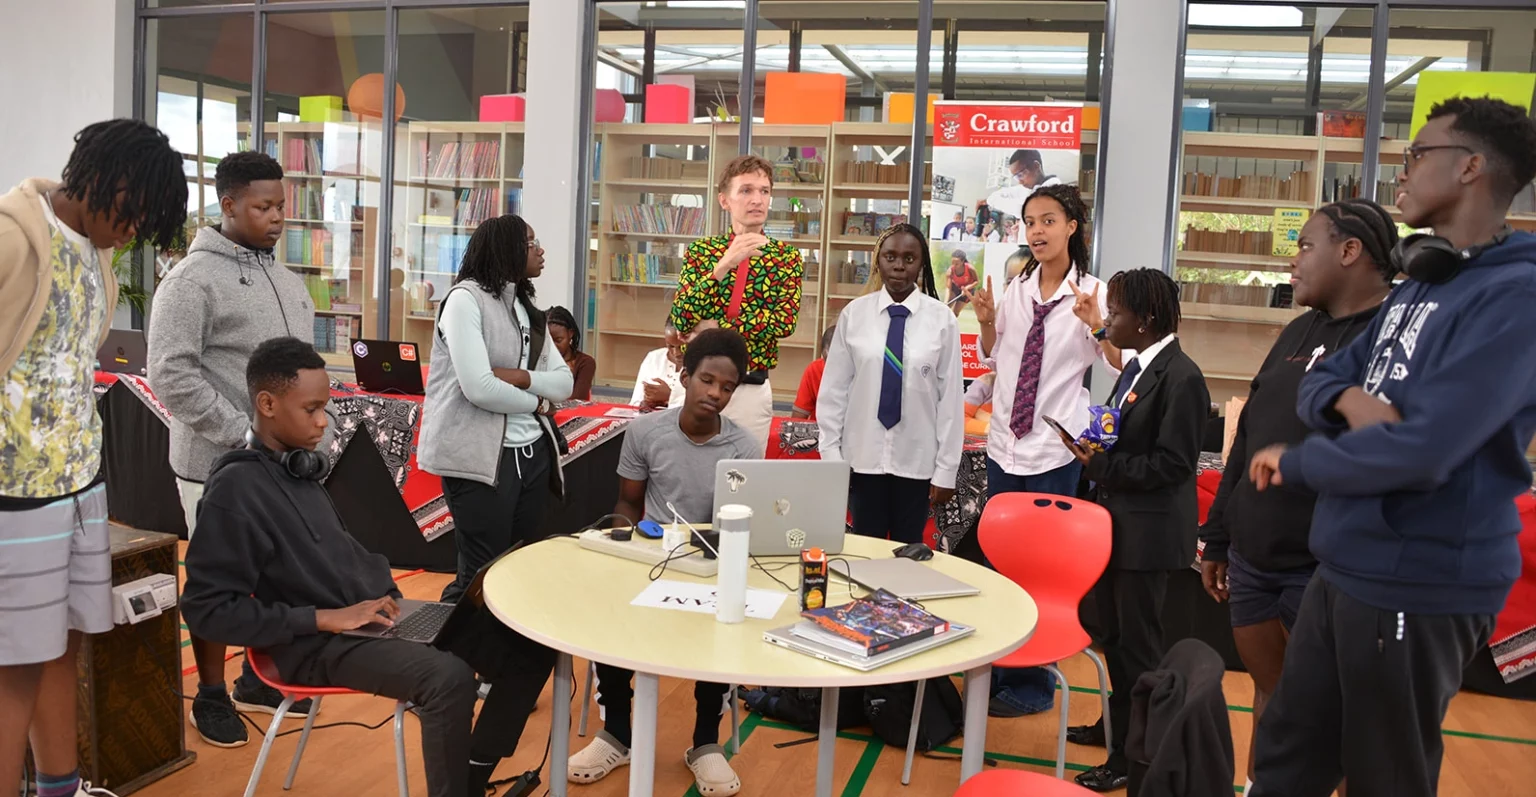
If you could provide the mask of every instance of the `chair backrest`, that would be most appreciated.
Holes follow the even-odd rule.
[[[1003,493],[992,498],[986,503],[979,525],[978,540],[989,562],[1001,573],[1028,591],[1037,603],[1077,606],[1103,573],[1111,556],[1112,522],[1108,511],[1094,503],[1062,496],[1030,493]]]
[[[287,685],[283,683],[281,677],[275,664],[268,655],[254,649],[246,648],[246,657],[254,673],[267,685],[277,689],[284,689]]]

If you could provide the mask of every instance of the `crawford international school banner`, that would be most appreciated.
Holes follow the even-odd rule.
[[[1000,300],[1008,279],[1018,274],[1030,256],[1022,224],[1024,202],[1038,186],[1077,183],[1081,165],[1082,105],[1056,104],[937,102],[934,111],[933,183],[929,223],[931,255],[942,297],[956,309],[961,328],[965,378],[974,379],[988,372],[979,355],[979,325],[965,295],[967,287],[984,284],[990,272],[995,300]]]

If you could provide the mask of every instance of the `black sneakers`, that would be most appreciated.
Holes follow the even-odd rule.
[[[245,723],[238,714],[227,693],[221,691],[217,697],[198,696],[194,699],[190,716],[191,723],[206,743],[223,748],[235,748],[245,745],[249,739]]]
[[[275,714],[283,699],[279,691],[259,681],[252,684],[243,678],[236,680],[233,695],[233,705],[243,711]],[[296,702],[286,711],[285,718],[294,719],[304,719],[309,714],[312,699],[305,699]]]

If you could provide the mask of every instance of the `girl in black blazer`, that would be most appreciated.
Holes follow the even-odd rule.
[[[1116,274],[1108,283],[1106,301],[1108,313],[1095,335],[1137,355],[1124,361],[1124,368],[1112,391],[1111,404],[1120,408],[1119,437],[1111,451],[1091,454],[1071,439],[1063,439],[1098,490],[1098,500],[1113,516],[1113,538],[1110,565],[1095,590],[1106,660],[1113,688],[1110,703],[1112,737],[1106,763],[1075,778],[1081,786],[1100,792],[1123,788],[1128,780],[1124,744],[1130,720],[1131,690],[1141,674],[1157,668],[1165,649],[1160,619],[1170,572],[1189,567],[1194,560],[1198,515],[1195,474],[1210,402],[1202,371],[1181,349],[1175,336],[1180,318],[1178,285],[1161,270],[1139,269]],[[1070,729],[1068,739],[1081,744],[1105,744],[1102,720],[1096,725]]]

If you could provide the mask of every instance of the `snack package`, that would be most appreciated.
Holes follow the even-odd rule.
[[[1089,408],[1090,418],[1089,425],[1079,437],[1078,442],[1087,452],[1100,453],[1110,450],[1117,442],[1120,419],[1120,410],[1107,405],[1096,405]]]

